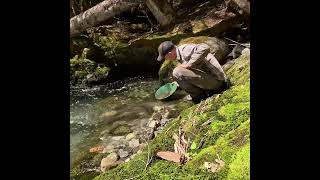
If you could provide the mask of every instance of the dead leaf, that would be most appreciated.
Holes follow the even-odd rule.
[[[180,163],[182,162],[183,158],[181,154],[176,153],[168,151],[158,151],[156,155],[161,158],[163,159],[177,163],[181,164]]]
[[[89,149],[89,152],[99,152],[99,153],[103,152],[104,148],[104,146],[103,145],[100,145],[93,147]]]

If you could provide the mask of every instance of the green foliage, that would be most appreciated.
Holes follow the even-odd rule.
[[[195,142],[193,142],[190,148],[192,150],[196,149],[197,147],[197,143]]]

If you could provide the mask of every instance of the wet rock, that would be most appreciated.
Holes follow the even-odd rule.
[[[128,141],[134,138],[135,137],[135,133],[129,133],[126,137],[127,142]]]
[[[102,119],[106,119],[110,118],[118,113],[115,111],[107,111],[109,112],[104,112],[101,116]]]
[[[168,108],[171,109],[175,109],[176,105],[177,104],[171,104],[173,105],[169,105]]]
[[[224,64],[223,59],[227,56],[230,51],[229,45],[228,45],[227,41],[214,37],[208,37],[208,39],[205,43],[209,45],[210,49],[210,53],[213,54],[220,64]]]
[[[116,149],[125,148],[126,147],[126,143],[122,142],[117,142],[119,143],[115,144],[114,145]]]
[[[107,129],[105,130],[100,133],[101,135],[108,134],[110,131],[110,129]]]
[[[100,137],[99,139],[103,141],[107,138],[105,137]]]
[[[142,150],[147,147],[147,144],[143,143],[142,142],[139,146],[139,150]]]
[[[130,159],[132,159],[138,154],[134,154],[130,156]]]
[[[115,147],[112,145],[108,145],[103,149],[102,153],[109,153],[114,152]]]
[[[162,107],[164,106],[157,106],[157,105],[153,107],[153,110],[155,111],[159,111],[164,108]]]
[[[156,128],[158,124],[158,122],[154,120],[153,120],[148,123],[148,127],[152,128]]]
[[[125,138],[124,136],[113,136],[111,139],[114,141],[118,141]]]
[[[144,112],[140,112],[137,114],[141,117],[147,116],[146,115],[146,113]]]
[[[162,116],[160,112],[157,112],[153,113],[153,114],[150,119],[153,120],[157,121],[161,120]]]
[[[165,118],[160,121],[160,126],[164,126],[171,120],[169,119]]]
[[[102,159],[100,164],[100,168],[102,172],[104,172],[117,165],[118,165],[117,161],[119,158],[117,154],[116,153],[112,153],[110,154],[105,158]]]
[[[151,128],[151,130],[147,132],[147,140],[150,140],[154,138],[156,136],[154,134],[155,128]]]
[[[139,125],[142,126],[146,124],[149,120],[150,119],[145,118],[144,119],[140,119]]]
[[[112,124],[112,128],[116,128],[122,125],[125,125],[126,123],[126,121],[117,121]]]
[[[170,118],[174,118],[179,117],[177,116],[181,113],[176,109],[172,109],[170,110],[166,113],[165,114],[163,118],[170,119]]]
[[[120,158],[124,158],[128,156],[129,155],[128,151],[123,151],[125,150],[121,149],[118,151],[118,156],[119,154]]]
[[[238,58],[241,54],[243,50],[244,49],[246,48],[242,46],[237,44],[238,45],[235,45],[231,52],[228,56],[228,57],[233,59]]]
[[[129,141],[129,147],[131,148],[135,148],[139,146],[139,140],[137,139],[131,139],[133,140]]]
[[[117,161],[119,159],[119,155],[118,157],[117,153],[112,153],[108,155],[107,158],[113,160],[113,161]]]

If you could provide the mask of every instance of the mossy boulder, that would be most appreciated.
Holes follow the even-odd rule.
[[[200,36],[194,36],[196,37],[191,37],[184,39],[179,42],[179,45],[186,44],[192,44],[207,43],[210,48],[210,53],[214,54],[214,55],[220,64],[224,64],[225,62],[225,58],[230,52],[231,51],[228,44],[225,40],[216,37]]]
[[[128,162],[120,165],[114,169],[95,178],[95,180],[116,179],[125,179],[129,178],[140,179],[249,179],[250,171],[249,165],[250,157],[250,76],[250,54],[249,52],[240,56],[226,73],[230,80],[233,86],[221,94],[209,98],[196,105],[182,111],[178,117],[167,124],[163,130],[159,135],[149,142],[149,147],[144,150]],[[172,137],[173,133],[177,133],[180,127],[185,134],[185,138],[189,138],[194,148],[187,150],[192,159],[183,165],[178,165],[155,157],[155,153],[159,151],[173,151],[173,147],[174,141]],[[216,159],[220,159],[226,164],[220,172],[213,173],[204,168],[204,162],[215,162]],[[154,157],[152,163],[144,171],[148,155]]]
[[[77,55],[74,58],[70,59],[70,78],[71,82],[69,82],[73,85],[77,85],[81,84],[84,85],[97,83],[102,81],[106,79],[110,70],[111,69],[102,64],[98,64],[91,60],[87,59],[86,58],[85,52],[81,55],[80,59]],[[86,47],[83,51],[87,51]]]

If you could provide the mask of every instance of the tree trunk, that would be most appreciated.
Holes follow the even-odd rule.
[[[128,10],[135,6],[139,5],[140,4],[138,3],[142,1],[132,0],[106,0],[102,2],[82,13],[70,19],[70,36],[72,37],[82,32],[88,28],[94,26],[115,16],[116,15]]]
[[[172,24],[174,21],[174,12],[173,10],[167,2],[168,1],[162,0],[146,0],[146,4],[149,9],[157,20],[161,26],[165,27]]]

